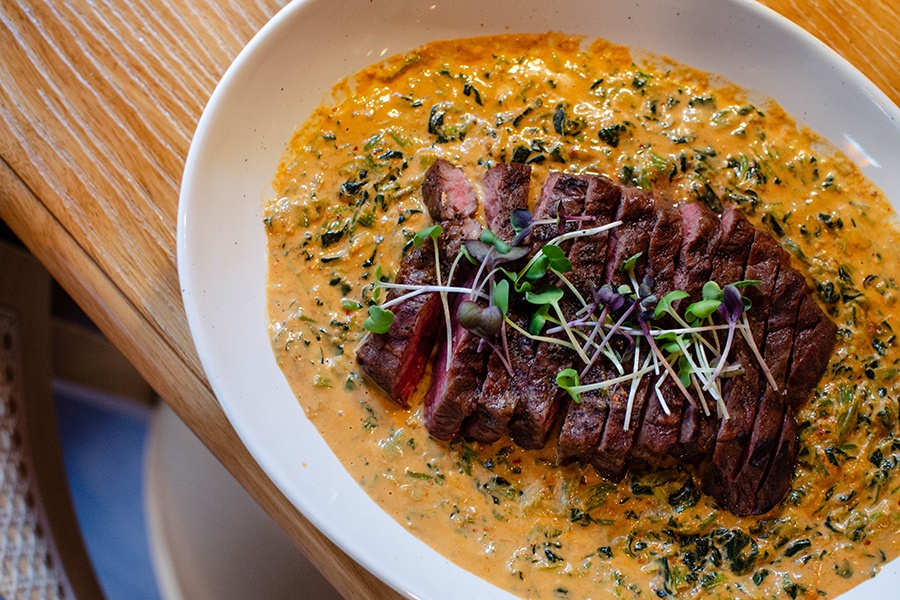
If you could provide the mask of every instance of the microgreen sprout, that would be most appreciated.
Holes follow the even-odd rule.
[[[377,305],[369,306],[369,317],[365,320],[363,325],[366,330],[380,334],[387,333],[394,320],[394,313]]]

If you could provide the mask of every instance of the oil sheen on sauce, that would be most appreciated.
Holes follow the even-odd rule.
[[[359,485],[394,518],[453,562],[502,588],[526,598],[830,598],[868,578],[898,553],[900,517],[897,314],[898,233],[889,203],[846,157],[797,124],[776,104],[659,56],[635,61],[626,48],[557,34],[500,36],[433,43],[371,67],[336,85],[332,101],[319,108],[290,140],[264,211],[269,263],[268,312],[271,339],[277,360],[304,410]],[[550,170],[599,173],[682,202],[700,200],[717,209],[732,202],[778,239],[807,278],[818,301],[840,328],[838,343],[826,375],[799,413],[801,447],[790,494],[772,512],[756,518],[737,518],[721,510],[697,489],[687,468],[632,472],[617,486],[578,466],[557,467],[552,443],[541,451],[523,451],[505,439],[493,445],[441,442],[430,438],[421,421],[421,390],[410,411],[396,407],[362,375],[354,359],[377,270],[390,279],[414,233],[430,225],[418,192],[422,174],[437,157],[463,167],[476,186],[487,168],[503,161],[529,162],[536,191]]]

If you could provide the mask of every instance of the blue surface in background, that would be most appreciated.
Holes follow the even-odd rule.
[[[76,512],[95,571],[108,600],[160,600],[152,565],[144,512],[143,475],[143,456],[149,428],[149,411],[133,407],[125,401],[92,397],[79,390],[56,385],[55,396],[64,463]]]

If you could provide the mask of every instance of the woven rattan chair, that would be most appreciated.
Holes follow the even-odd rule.
[[[38,262],[23,251],[0,243],[0,596],[3,600],[26,599],[76,598],[83,600],[103,597],[84,546],[69,495],[61,454],[52,395],[50,301],[51,279]]]

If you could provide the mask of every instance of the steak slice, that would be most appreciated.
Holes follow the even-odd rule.
[[[605,269],[610,230],[592,235],[576,238],[572,242],[568,254],[573,269],[566,275],[572,285],[588,299],[593,288],[598,287],[603,283],[602,276]],[[609,224],[614,218],[621,202],[622,188],[612,183],[609,179],[599,176],[586,176],[588,183],[585,195],[582,216],[592,218],[581,225],[584,230]]]
[[[674,277],[674,287],[688,293],[690,297],[684,301],[690,303],[700,299],[703,284],[708,280],[712,266],[710,254],[716,238],[719,222],[716,214],[701,202],[690,202],[679,207],[682,223],[682,241],[678,251],[678,265]]]
[[[482,228],[475,218],[478,202],[471,184],[462,169],[455,167],[443,159],[437,159],[426,172],[422,185],[422,195],[424,203],[432,219],[443,227],[443,232],[440,238],[441,261],[444,272],[448,271],[450,265],[459,252],[464,240],[478,238]]]
[[[609,410],[609,393],[606,389],[581,393],[579,402],[570,401],[560,433],[558,444],[558,464],[566,464],[577,461],[583,465],[587,463],[603,432]],[[615,376],[611,370],[597,364],[585,375],[583,383],[587,384],[599,382]]]
[[[823,312],[808,291],[804,296],[799,309],[793,344],[793,353],[785,393],[787,401],[792,407],[796,407],[806,400],[826,368],[836,341],[837,327]]]
[[[739,348],[741,362],[745,369],[745,376],[735,378],[734,387],[747,385],[751,378],[748,369],[752,369],[759,389],[753,401],[753,413],[750,421],[746,421],[749,410],[741,403],[733,401],[728,405],[745,409],[735,414],[720,427],[712,462],[704,478],[704,490],[711,495],[724,507],[735,514],[758,514],[749,512],[762,505],[757,502],[756,490],[761,486],[767,486],[771,497],[778,488],[775,482],[765,482],[765,473],[771,461],[786,418],[794,419],[785,404],[782,387],[788,372],[794,332],[800,303],[806,291],[804,278],[791,267],[783,267],[778,273],[772,293],[766,327],[764,358],[773,377],[781,391],[772,390],[759,375],[755,360],[744,348]],[[782,477],[781,498],[791,481]]]
[[[561,465],[576,461],[586,464],[602,434],[608,412],[609,391],[583,392],[580,403],[569,402],[558,442],[558,460]],[[568,256],[573,268],[568,275],[570,281],[586,298],[590,298],[591,291],[603,283],[600,277],[605,269],[609,235],[608,231],[590,236],[581,237],[573,240]],[[594,219],[584,223],[583,228],[591,228],[608,224],[616,213],[621,199],[621,188],[604,177],[590,176],[582,215]],[[601,359],[584,375],[583,384],[595,383],[615,376],[610,367],[604,365],[605,359]]]
[[[712,459],[703,476],[704,485],[718,502],[730,509],[735,491],[732,484],[741,467],[744,449],[749,442],[762,389],[760,385],[760,374],[755,357],[743,337],[736,333],[731,354],[743,369],[743,375],[730,379],[721,387],[723,399],[729,418],[721,420],[716,433]],[[721,286],[743,279],[756,231],[737,209],[728,206],[722,214],[716,243],[713,249],[711,279]],[[720,346],[724,347],[726,337],[723,331],[720,336]],[[720,360],[729,360],[730,356],[722,356]]]
[[[625,187],[622,192],[622,198],[615,219],[623,223],[610,232],[608,253],[604,277],[604,281],[616,287],[623,284],[630,284],[629,276],[621,271],[622,264],[636,254],[643,253],[642,259],[638,260],[635,272],[638,282],[640,282],[646,270],[647,254],[653,228],[658,218],[655,202],[653,196],[636,188]]]
[[[512,242],[516,235],[510,219],[515,209],[527,209],[529,204],[531,176],[531,166],[517,163],[497,164],[488,170],[483,178],[485,215],[488,226],[499,238],[507,242]]]
[[[437,332],[445,323],[439,294],[431,293],[412,297],[393,307],[394,319],[389,331],[383,334],[369,333],[355,353],[363,371],[396,402],[403,407],[409,407],[409,398],[419,383],[433,348]],[[443,273],[448,271],[447,264],[458,251],[465,236],[477,235],[481,228],[472,217],[478,205],[473,189],[461,170],[439,159],[426,172],[423,187],[423,199],[432,218],[443,226],[444,232],[438,240]],[[411,285],[435,285],[437,281],[433,247],[425,245],[418,248],[412,247],[402,260],[395,283]],[[405,292],[391,290],[386,300],[395,299]]]
[[[369,333],[355,353],[363,371],[397,403],[405,408],[409,406],[409,398],[422,378],[427,361],[430,357],[437,332],[443,323],[442,303],[438,294],[422,294],[408,299],[393,308],[394,320],[389,330],[384,334]],[[423,246],[419,248],[412,247],[404,258],[396,278],[397,283],[412,285],[431,285],[436,284],[434,250]],[[398,296],[398,292],[392,289],[386,298],[390,300]]]
[[[444,440],[450,440],[458,437],[464,419],[475,410],[490,349],[485,346],[486,351],[481,351],[481,338],[476,334],[462,327],[459,323],[456,312],[464,296],[459,296],[451,311],[452,344],[448,362],[447,341],[444,337],[438,348],[438,358],[433,373],[432,381],[424,402],[424,421],[427,429],[434,437]]]
[[[520,394],[516,378],[511,378],[499,356],[491,352],[483,369],[483,382],[474,412],[463,422],[462,433],[465,438],[486,443],[495,442],[506,432]],[[483,181],[485,195],[484,208],[489,228],[504,241],[511,242],[516,234],[509,219],[515,210],[529,207],[531,166],[515,163],[495,165],[486,172]],[[527,373],[528,362],[523,362],[533,355],[533,346],[529,340],[511,328],[507,328],[506,341],[514,373]],[[521,318],[511,314],[512,319],[527,329],[527,321],[523,322]]]
[[[423,200],[429,213],[434,220],[440,222],[455,219],[471,218],[477,210],[478,202],[473,192],[471,183],[460,168],[454,166],[442,159],[437,159],[426,172],[421,187]]]
[[[650,391],[650,402],[645,403],[632,453],[633,457],[656,463],[663,457],[668,456],[678,443],[683,410],[687,400],[672,378],[668,375],[659,387]],[[664,202],[657,201],[658,218],[652,231],[648,248],[648,272],[654,280],[653,292],[659,298],[673,290],[677,271],[682,237],[681,215],[678,210]],[[668,413],[663,407],[658,395],[665,399]]]
[[[621,481],[627,469],[627,459],[632,448],[639,417],[643,410],[643,406],[652,392],[650,377],[645,377],[633,383],[635,387],[630,418],[626,424],[627,407],[632,385],[618,385],[612,390],[609,400],[609,412],[604,430],[599,442],[590,458],[590,462],[603,477],[615,482]]]
[[[526,449],[538,449],[545,445],[560,409],[561,391],[555,380],[557,373],[573,364],[573,351],[553,343],[540,343],[537,348],[524,385],[520,389],[521,395],[509,424],[509,434],[517,444]],[[534,220],[540,220],[556,217],[561,206],[565,215],[582,215],[590,182],[587,178],[555,172],[551,172],[544,184],[541,197],[534,211]],[[538,227],[532,234],[532,251],[536,252],[559,232],[552,227]],[[577,222],[566,222],[564,228],[571,229],[577,228]],[[571,241],[559,245],[566,252],[571,245]]]
[[[636,273],[639,282],[647,268],[647,255],[654,228],[660,216],[653,196],[635,188],[623,188],[621,201],[615,219],[622,221],[622,225],[612,230],[609,236],[604,282],[617,286],[626,283],[631,286],[629,276],[621,271],[621,264],[639,252],[643,255],[637,262]],[[615,481],[621,480],[627,467],[627,458],[634,443],[634,439],[643,413],[643,409],[650,385],[650,377],[645,377],[634,383],[635,391],[630,414],[628,414],[628,399],[632,392],[632,384],[621,384],[612,390],[609,402],[609,412],[605,428],[591,459],[591,463],[603,476]]]
[[[675,272],[675,288],[684,291],[690,296],[681,302],[690,303],[700,300],[703,285],[709,280],[712,264],[710,255],[717,236],[719,222],[717,216],[702,202],[692,202],[679,206],[682,222],[682,240],[678,255],[678,267]],[[672,449],[672,454],[681,460],[688,462],[694,462],[707,455],[714,441],[717,419],[714,409],[707,415],[702,407],[688,402],[684,408],[678,436],[678,441]]]
[[[769,468],[754,495],[754,502],[752,508],[748,509],[748,514],[762,514],[769,511],[782,500],[790,487],[798,452],[798,434],[796,420],[792,410],[786,409],[784,415],[782,425],[778,440],[778,444],[769,463]]]

